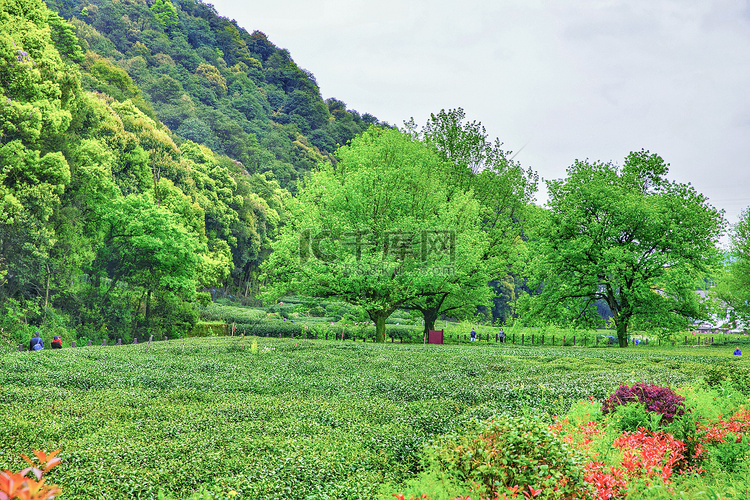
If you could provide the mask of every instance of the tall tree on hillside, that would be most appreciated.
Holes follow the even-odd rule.
[[[334,296],[365,309],[376,326],[376,341],[385,341],[385,321],[398,308],[417,297],[438,294],[449,285],[451,274],[477,268],[476,261],[484,249],[483,235],[476,228],[478,206],[473,198],[465,193],[456,193],[448,200],[442,162],[433,150],[414,138],[399,131],[373,127],[349,145],[339,149],[337,165],[321,164],[300,191],[298,200],[289,206],[290,219],[264,267],[272,280],[265,297],[275,298],[289,291],[316,296]]]
[[[535,235],[533,272],[536,284],[543,286],[542,293],[532,298],[532,312],[551,318],[575,321],[592,317],[594,302],[604,299],[612,312],[620,347],[626,347],[628,328],[634,321],[655,329],[676,329],[703,315],[695,291],[696,283],[704,278],[717,260],[716,244],[723,228],[723,215],[689,185],[666,180],[667,165],[658,155],[641,151],[628,154],[623,166],[577,161],[569,168],[565,179],[548,181],[549,211]]]

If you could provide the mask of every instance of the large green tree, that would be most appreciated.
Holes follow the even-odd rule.
[[[373,127],[337,152],[339,161],[334,165],[322,163],[305,184],[295,203],[290,203],[290,219],[265,265],[272,282],[265,292],[272,298],[289,291],[316,296],[335,296],[364,309],[376,325],[376,341],[384,341],[386,319],[398,308],[419,296],[436,295],[451,285],[451,275],[460,269],[473,269],[484,248],[483,235],[476,228],[478,205],[469,193],[455,193],[449,200],[443,174],[443,161],[433,150],[417,139],[394,129]]]
[[[438,293],[415,298],[409,305],[423,313],[426,331],[433,328],[436,319],[441,315],[461,316],[476,313],[476,306],[488,304],[492,295],[489,282],[495,279],[506,279],[509,273],[518,269],[517,264],[524,252],[523,231],[524,215],[536,191],[538,176],[533,170],[523,168],[511,158],[498,139],[491,140],[481,122],[467,120],[463,109],[458,108],[433,114],[418,135],[433,148],[444,161],[442,174],[445,180],[448,197],[470,190],[479,204],[479,215],[473,223],[484,235],[486,241],[480,258],[473,269],[463,267],[449,278],[451,286],[445,287]]]
[[[666,179],[668,165],[657,155],[642,151],[628,154],[622,167],[607,163],[576,162],[568,169],[566,178],[547,182],[549,196],[547,217],[542,218],[534,243],[534,279],[543,291],[532,300],[533,312],[555,319],[573,322],[590,319],[595,315],[593,305],[599,299],[605,300],[611,310],[620,346],[627,346],[628,327],[635,323],[654,329],[677,329],[703,314],[696,293],[696,284],[706,276],[717,259],[716,245],[723,228],[723,215],[691,186]]]
[[[726,269],[719,276],[715,289],[718,298],[727,306],[729,319],[733,321],[740,320],[745,324],[750,323],[750,209],[745,209],[742,213],[739,220],[732,228],[730,235],[731,246]]]

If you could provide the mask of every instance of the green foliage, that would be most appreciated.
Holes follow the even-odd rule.
[[[174,497],[186,498],[203,488],[218,497],[237,490],[239,498],[288,499],[291,491],[298,497],[321,495],[342,499],[375,498],[387,483],[390,492],[401,491],[397,486],[418,478],[423,447],[442,435],[476,432],[467,424],[496,415],[520,416],[523,412],[543,413],[562,399],[561,414],[574,403],[591,395],[601,400],[633,371],[646,374],[653,383],[681,386],[696,381],[696,376],[717,359],[694,349],[664,355],[676,368],[651,361],[652,352],[514,346],[506,345],[428,346],[300,339],[298,322],[294,340],[256,336],[257,350],[252,352],[252,338],[208,337],[153,342],[146,353],[140,334],[139,344],[107,347],[69,348],[32,353],[5,352],[0,370],[0,408],[5,432],[0,435],[0,468],[17,468],[17,455],[50,442],[62,448],[63,466],[55,470],[54,479],[68,497],[85,498],[104,496],[112,499],[155,496],[160,489]]]
[[[191,337],[224,336],[227,332],[227,325],[225,322],[217,321],[203,322],[197,322],[193,328],[184,336]]]
[[[477,202],[479,214],[472,224],[479,228],[486,243],[472,242],[475,246],[480,246],[478,259],[456,259],[453,274],[443,279],[448,283],[439,292],[412,300],[410,305],[422,312],[426,331],[433,329],[437,317],[446,316],[463,318],[476,315],[478,305],[483,314],[489,307],[491,294],[487,283],[515,268],[525,247],[522,241],[522,221],[526,207],[531,202],[537,183],[537,175],[530,169],[526,171],[509,159],[499,140],[490,141],[483,126],[477,122],[464,123],[464,110],[458,109],[433,114],[420,133],[416,134],[414,122],[407,124],[407,128],[435,150],[444,161],[441,171],[449,198],[468,190]],[[492,301],[504,303],[506,311],[502,316],[510,317],[515,306],[515,298],[499,294]]]
[[[431,458],[437,470],[462,486],[464,491],[469,489],[481,497],[495,497],[513,488],[522,491],[542,490],[540,498],[572,498],[588,488],[584,482],[584,458],[560,438],[547,429],[547,425],[540,420],[523,416],[515,418],[499,417],[488,422],[475,422],[461,432],[440,438],[433,448]]]
[[[165,30],[170,31],[177,27],[178,23],[178,15],[172,3],[168,0],[156,0],[150,7],[155,16],[157,21]]]
[[[4,140],[0,155],[5,166],[0,177],[0,197],[3,209],[0,236],[4,257],[0,265],[0,304],[12,298],[23,308],[57,309],[81,335],[99,341],[133,337],[133,332],[145,326],[159,336],[190,328],[197,319],[196,309],[188,302],[198,288],[213,286],[231,277],[248,294],[257,292],[258,266],[282,220],[285,191],[262,174],[250,176],[242,166],[191,142],[175,143],[168,129],[156,121],[138,86],[102,42],[102,32],[116,35],[119,23],[128,21],[113,4],[89,5],[88,13],[97,28],[72,20],[83,45],[103,52],[88,50],[78,70],[69,64],[77,58],[67,25],[37,1],[26,6],[6,9],[2,14],[2,48],[7,67],[14,68],[0,84],[12,111],[0,125]],[[186,95],[179,72],[163,75],[160,89],[165,105],[183,104]],[[169,54],[151,50],[143,43],[135,47],[140,60],[168,61]],[[216,86],[225,78],[214,65],[197,72]],[[139,32],[153,20],[147,8],[129,19],[141,19]],[[40,325],[42,315],[35,315],[28,320]],[[64,63],[56,50],[67,50]],[[43,29],[47,18],[53,30]],[[81,87],[100,92],[87,94]]]
[[[719,274],[714,292],[723,305],[723,312],[731,323],[736,324],[737,319],[750,320],[750,209],[744,209],[738,222],[734,224],[730,232],[731,244],[731,250],[725,271]]]
[[[386,320],[396,309],[420,296],[446,292],[449,286],[459,286],[451,280],[454,273],[467,277],[459,283],[467,287],[472,275],[474,287],[487,287],[477,264],[486,241],[475,225],[479,208],[470,194],[457,193],[450,199],[441,173],[442,161],[428,146],[399,131],[373,127],[336,153],[340,160],[336,167],[322,163],[302,189],[283,233],[274,246],[274,252],[263,266],[272,280],[266,290],[266,298],[272,300],[290,291],[308,295],[336,297],[364,309],[375,324],[377,341],[384,341]],[[429,251],[436,243],[430,239],[441,238],[440,251]]]
[[[87,54],[85,59],[99,58],[127,73],[135,84],[148,93],[133,97],[117,82],[107,82],[114,72],[110,68],[104,75],[100,69],[84,62],[83,84],[85,88],[104,92],[120,100],[130,98],[150,116],[155,116],[183,137],[208,146],[241,162],[251,172],[273,172],[283,187],[294,190],[296,181],[334,151],[338,144],[344,144],[378,120],[365,120],[355,111],[346,110],[343,102],[333,115],[321,97],[313,75],[296,66],[288,52],[277,48],[260,32],[249,34],[234,22],[218,16],[212,7],[200,3],[159,0],[151,4],[114,2],[107,0],[73,10],[68,3],[51,1],[50,6],[69,19]],[[59,28],[54,31],[59,47],[74,58],[80,57],[69,41],[70,29]],[[281,126],[293,125],[294,133],[277,133]],[[317,149],[309,146],[311,137]]]
[[[640,428],[644,428],[655,432],[659,430],[662,418],[660,414],[647,411],[644,405],[639,403],[631,403],[618,406],[614,409],[612,419],[615,426],[621,431],[635,432]]]
[[[240,307],[226,306],[221,306],[215,303],[211,303],[201,309],[201,313],[202,317],[212,320],[220,320],[228,324],[235,323],[249,323],[255,320],[265,319],[266,313],[264,310]]]
[[[671,331],[683,329],[688,321],[706,315],[695,293],[696,284],[703,281],[717,261],[716,243],[724,224],[722,215],[689,185],[666,180],[667,164],[657,155],[641,151],[628,154],[623,167],[579,161],[569,168],[566,179],[548,181],[550,211],[541,214],[534,235],[533,287],[541,287],[541,293],[531,299],[532,314],[563,322],[590,323],[601,319],[593,306],[597,300],[605,300],[612,314],[621,348],[626,346],[628,329],[632,322],[653,331]]]

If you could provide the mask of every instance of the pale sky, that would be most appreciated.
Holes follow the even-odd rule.
[[[336,97],[349,107],[400,127],[412,116],[421,127],[433,112],[462,106],[470,120],[483,122],[491,138],[498,137],[523,166],[533,168],[545,179],[561,178],[576,158],[621,163],[629,151],[644,149],[660,154],[670,165],[669,179],[690,183],[716,207],[725,210],[728,222],[736,222],[742,209],[750,206],[750,1],[746,0],[482,0],[263,0],[250,3],[238,0],[211,0],[221,16],[236,20],[247,31],[262,30],[277,47],[288,49],[295,63],[315,74],[323,98]],[[544,203],[543,189],[536,198]]]

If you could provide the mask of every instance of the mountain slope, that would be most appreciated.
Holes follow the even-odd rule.
[[[334,150],[377,121],[373,116],[346,109],[346,104],[336,99],[323,100],[314,75],[296,66],[288,51],[278,48],[260,31],[249,33],[232,21],[218,15],[213,6],[195,0],[157,0],[153,3],[142,0],[48,0],[46,5],[71,22],[86,54],[82,62],[84,89],[104,92],[120,100],[131,98],[145,113],[156,117],[180,137],[201,144],[242,163],[249,173],[271,172],[281,186],[294,192],[296,182],[320,160],[329,159]]]

